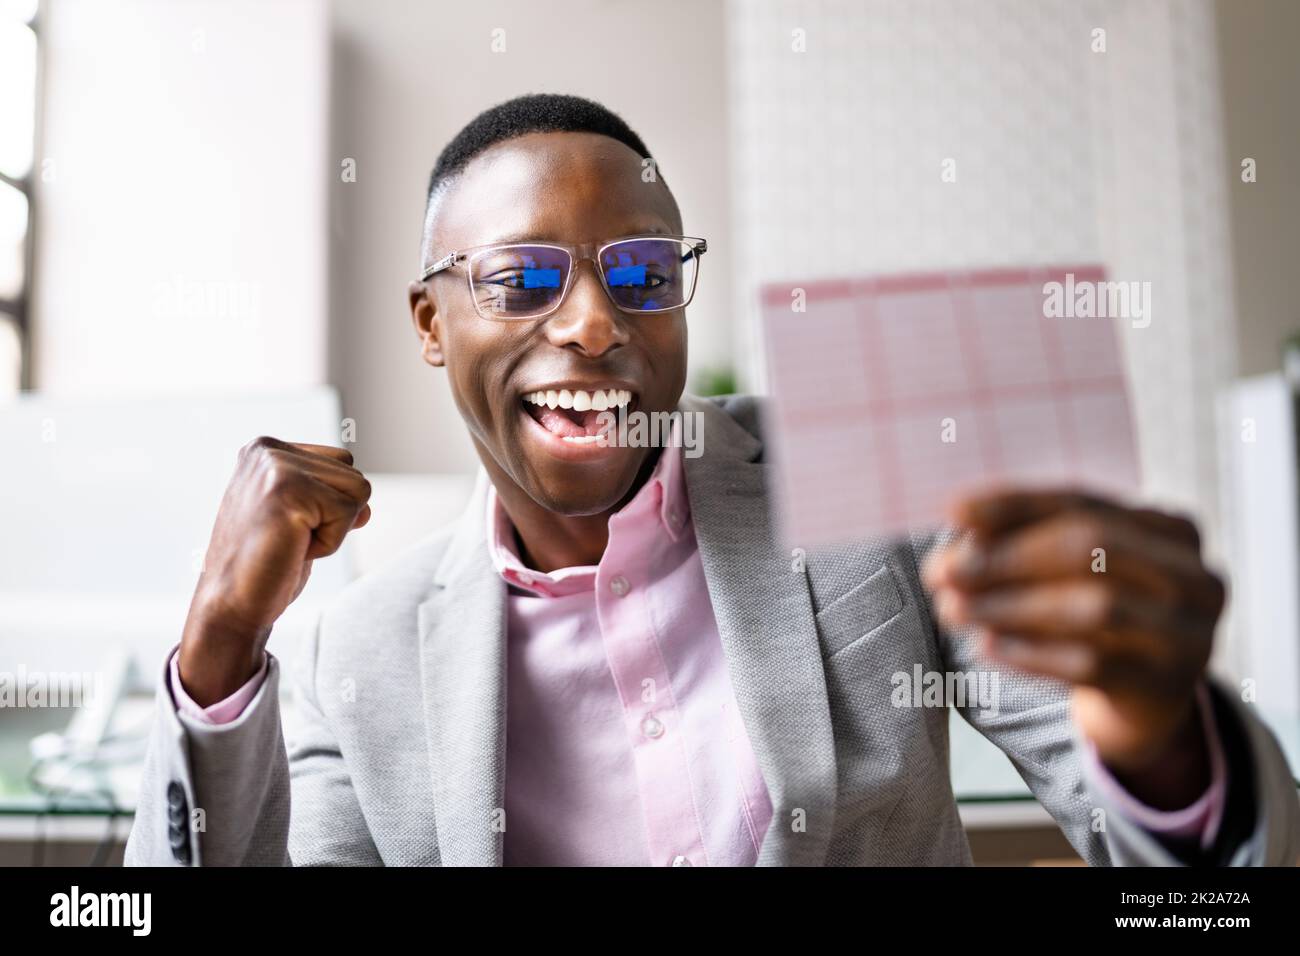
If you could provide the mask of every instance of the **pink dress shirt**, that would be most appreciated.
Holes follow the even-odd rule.
[[[569,567],[546,573],[527,568],[519,558],[513,525],[492,488],[487,495],[487,538],[495,568],[507,583],[507,737],[504,860],[509,865],[748,865],[754,862],[772,814],[769,796],[737,708],[698,551],[682,469],[681,448],[665,448],[650,479],[610,521],[608,545],[598,565]],[[1211,750],[1212,785],[1198,801],[1181,811],[1163,812],[1147,807],[1128,794],[1086,746],[1082,757],[1122,814],[1158,837],[1198,837],[1208,847],[1218,831],[1226,795],[1225,761],[1205,687],[1198,698]],[[202,709],[183,691],[174,651],[170,663],[172,696],[181,713],[204,723],[225,723],[237,717],[257,693],[267,666],[227,699]]]
[[[514,545],[514,528],[492,489],[487,502],[488,535],[495,567],[509,584],[505,863],[510,864],[639,865],[750,865],[755,861],[772,813],[769,796],[738,712],[694,534],[682,471],[681,448],[667,447],[648,481],[625,507],[609,519],[609,541],[598,565],[563,568],[547,574],[525,568]]]

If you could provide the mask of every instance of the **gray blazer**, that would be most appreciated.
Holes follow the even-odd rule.
[[[483,521],[483,473],[473,501],[459,523],[346,589],[322,618],[298,658],[295,726],[287,752],[279,708],[279,666],[273,657],[265,684],[241,716],[229,725],[205,726],[176,713],[164,673],[137,814],[126,852],[128,865],[338,864],[493,865],[502,863],[503,827],[506,587],[491,566]],[[685,475],[701,557],[738,705],[775,809],[757,861],[762,865],[952,865],[972,862],[950,783],[947,706],[893,706],[891,674],[989,670],[971,640],[937,629],[918,576],[918,561],[934,538],[867,543],[795,554],[775,543],[769,516],[770,468],[763,460],[758,401],[752,398],[701,399],[685,395],[681,408],[703,414],[703,456],[685,459]],[[962,716],[1005,752],[1079,853],[1091,864],[1174,864],[1175,857],[1113,810],[1089,785],[1068,714],[1068,689],[1049,681],[1001,670],[997,712],[967,700]],[[1220,718],[1235,724],[1246,757],[1239,763],[1256,824],[1227,851],[1235,864],[1292,864],[1300,847],[1300,808],[1293,779],[1273,738],[1243,703],[1216,690]]]

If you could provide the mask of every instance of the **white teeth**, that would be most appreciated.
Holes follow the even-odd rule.
[[[573,409],[579,411],[593,410],[600,411],[627,406],[630,402],[632,393],[625,389],[606,389],[590,391],[562,389],[563,390],[539,390],[525,395],[524,400],[534,404],[555,408]]]
[[[561,436],[563,441],[576,444],[589,444],[597,441],[602,437],[599,435],[584,435],[580,436]]]

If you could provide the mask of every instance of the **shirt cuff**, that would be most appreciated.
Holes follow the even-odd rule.
[[[172,651],[169,663],[170,689],[173,702],[178,711],[202,723],[215,724],[229,723],[239,717],[262,685],[268,670],[268,656],[264,650],[261,665],[257,673],[228,697],[205,708],[197,704],[185,691],[179,676],[178,647]]]
[[[1201,849],[1209,849],[1217,837],[1226,804],[1227,779],[1226,760],[1207,685],[1203,682],[1197,687],[1197,702],[1209,751],[1211,782],[1204,794],[1188,807],[1174,811],[1161,811],[1148,806],[1130,794],[1105,767],[1091,742],[1085,741],[1083,759],[1088,763],[1093,780],[1117,810],[1129,820],[1157,837],[1176,838],[1199,838]]]

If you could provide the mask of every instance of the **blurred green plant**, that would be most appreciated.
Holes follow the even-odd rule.
[[[1282,370],[1293,391],[1300,392],[1300,332],[1289,335],[1282,343]]]
[[[693,387],[691,391],[695,394],[703,397],[734,394],[737,390],[736,377],[734,371],[729,367],[713,367],[699,370],[696,374]]]

